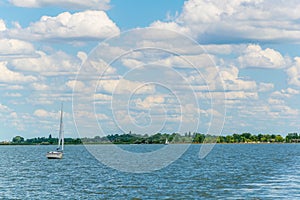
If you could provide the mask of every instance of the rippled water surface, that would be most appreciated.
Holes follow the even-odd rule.
[[[48,160],[45,156],[46,151],[56,148],[52,146],[0,146],[0,199],[135,199],[228,199],[271,199],[278,198],[295,199],[300,198],[300,144],[245,144],[239,145],[235,144],[229,145],[216,145],[211,153],[204,160],[197,157],[201,145],[192,145],[182,157],[164,169],[148,173],[125,173],[109,168],[98,161],[82,146],[66,146],[63,160]],[[152,151],[160,147],[156,145],[123,145],[123,149],[136,152]]]

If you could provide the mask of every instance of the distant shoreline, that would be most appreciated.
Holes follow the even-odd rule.
[[[281,144],[288,143],[300,143],[300,135],[297,133],[289,133],[284,137],[278,134],[262,134],[254,135],[250,133],[235,134],[231,135],[221,136],[212,135],[197,133],[192,133],[190,132],[183,135],[178,133],[169,134],[165,133],[158,133],[149,136],[147,135],[132,134],[131,132],[127,134],[118,134],[103,136],[96,136],[92,138],[64,138],[64,145],[78,145],[83,144],[87,145],[100,144],[165,144],[167,140],[172,144],[239,144],[272,144],[277,143]],[[40,137],[28,139],[25,139],[21,136],[17,136],[13,137],[12,141],[6,141],[0,142],[0,145],[57,145],[58,141],[58,138],[53,138],[50,134],[49,137]]]
[[[280,144],[300,144],[300,143],[292,142],[289,143],[285,142],[274,142],[270,143],[264,142],[260,142],[262,143],[169,143],[169,145],[181,145],[179,144],[186,145],[206,145],[204,144],[211,145],[252,145],[261,145]],[[155,143],[149,144],[143,143],[143,144],[125,143],[83,143],[79,144],[65,144],[65,146],[77,146],[96,145],[163,145],[165,144]],[[0,143],[0,146],[57,146],[57,144],[14,144]]]

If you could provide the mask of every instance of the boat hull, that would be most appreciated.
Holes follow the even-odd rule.
[[[46,155],[47,158],[50,159],[62,159],[63,155],[63,153],[62,152],[54,151],[50,151],[52,152],[48,152]]]

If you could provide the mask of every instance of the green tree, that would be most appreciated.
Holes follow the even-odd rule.
[[[194,143],[203,143],[204,139],[205,139],[205,135],[204,134],[196,133],[193,140]]]
[[[299,137],[297,133],[288,133],[288,135],[286,137],[286,142],[292,142],[292,140],[300,138]]]
[[[275,142],[283,142],[284,140],[284,138],[280,135],[276,135],[275,138]]]
[[[24,138],[20,136],[15,136],[12,140],[13,143],[24,143]]]
[[[241,135],[237,134],[233,134],[233,135],[234,142],[238,143],[243,141],[242,140]]]
[[[250,139],[251,135],[251,133],[242,133],[241,137],[244,137],[246,139]]]
[[[226,138],[226,143],[234,143],[234,139],[233,136],[229,135],[227,135]]]
[[[267,138],[263,136],[262,136],[260,140],[260,142],[267,142]]]
[[[226,142],[226,138],[223,136],[219,136],[217,140],[217,143],[222,143]]]
[[[258,140],[258,136],[254,135],[252,135],[251,134],[250,139],[252,142],[257,142]]]

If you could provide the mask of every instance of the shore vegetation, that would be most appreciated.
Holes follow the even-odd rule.
[[[284,137],[279,134],[255,134],[247,133],[217,136],[199,133],[193,133],[189,132],[184,134],[174,133],[170,134],[164,133],[157,133],[153,135],[148,135],[132,134],[131,132],[127,134],[113,134],[101,137],[102,136],[96,136],[92,138],[65,138],[65,145],[71,144],[75,145],[80,144],[142,144],[165,144],[166,139],[171,143],[193,143],[197,144],[206,143],[300,143],[300,134],[296,133],[289,133]],[[0,145],[56,145],[58,141],[58,138],[53,138],[51,134],[47,137],[39,137],[35,138],[25,139],[20,135],[13,137],[11,141],[4,141],[0,142]]]

